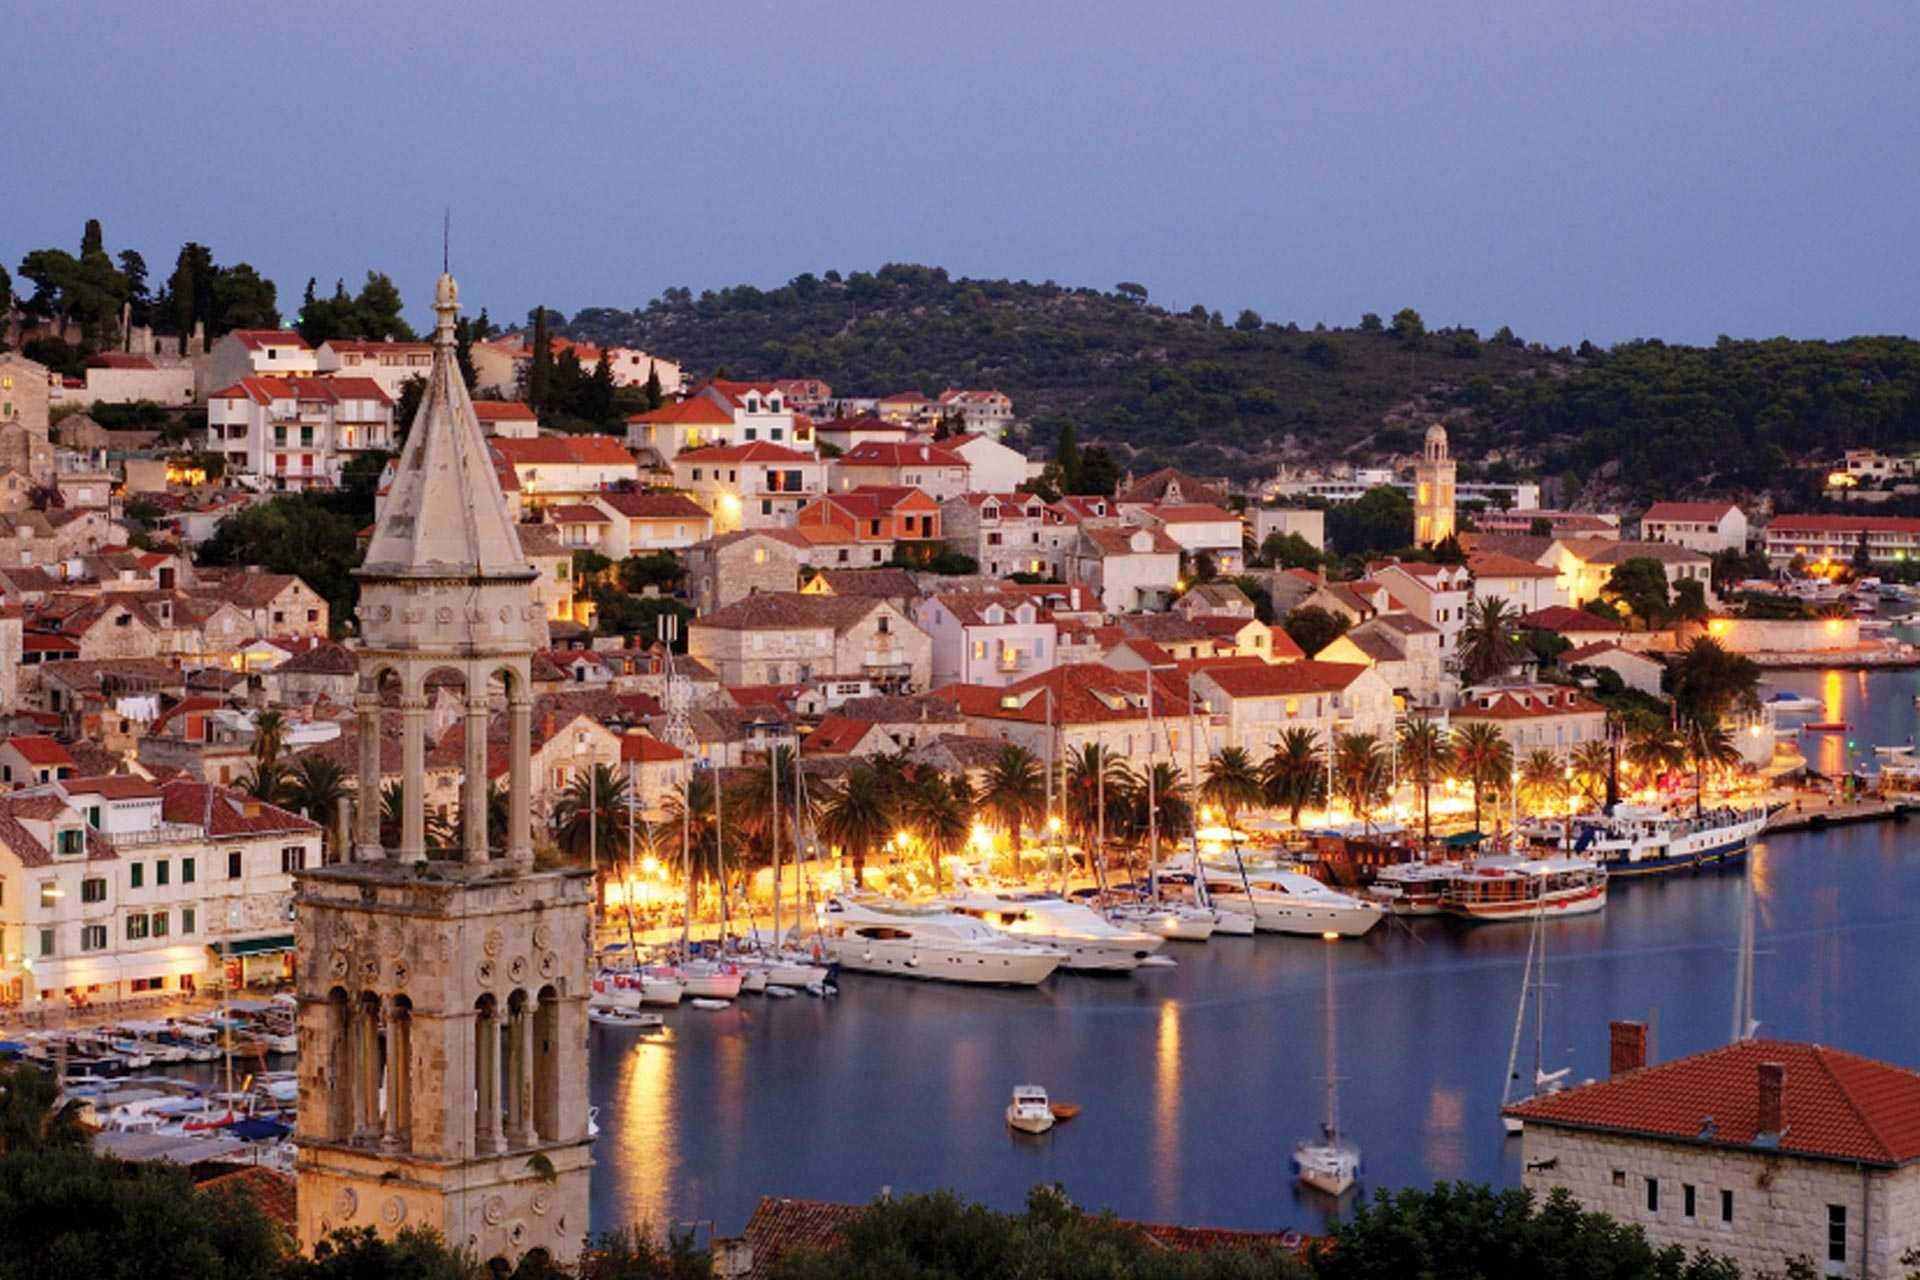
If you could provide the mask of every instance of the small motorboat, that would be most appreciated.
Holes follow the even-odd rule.
[[[1913,743],[1905,744],[1877,745],[1873,747],[1874,754],[1885,757],[1904,757],[1911,756],[1916,749]]]
[[[731,1007],[731,1002],[727,1000],[709,997],[695,997],[688,1002],[695,1008],[710,1011],[724,1010]]]
[[[1765,705],[1774,709],[1776,713],[1817,714],[1824,710],[1824,703],[1806,695],[1782,690],[1766,700]]]
[[[793,998],[798,994],[792,987],[770,983],[764,988],[764,993],[767,998],[781,1000]]]
[[[589,1005],[589,1021],[595,1025],[635,1029],[656,1029],[664,1026],[664,1019],[661,1014],[621,1008]]]
[[[1846,732],[1853,727],[1850,722],[1842,721],[1822,721],[1809,723],[1803,726],[1804,731],[1817,733],[1838,732]]]
[[[1037,1085],[1016,1085],[1006,1112],[1006,1123],[1016,1131],[1029,1134],[1041,1134],[1052,1128],[1056,1120],[1045,1089]]]
[[[1049,1108],[1056,1121],[1062,1123],[1070,1121],[1078,1116],[1081,1112],[1082,1108],[1080,1104],[1072,1103],[1051,1103]]]

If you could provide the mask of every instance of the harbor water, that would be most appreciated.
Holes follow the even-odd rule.
[[[1032,1184],[1062,1182],[1076,1202],[1142,1219],[1239,1228],[1319,1228],[1336,1205],[1295,1185],[1289,1160],[1296,1140],[1316,1132],[1324,1112],[1327,949],[1337,990],[1341,1128],[1363,1148],[1361,1191],[1459,1178],[1510,1185],[1519,1181],[1519,1141],[1505,1137],[1497,1115],[1529,929],[1425,919],[1338,943],[1266,935],[1166,947],[1180,966],[1117,978],[1059,974],[1038,990],[996,990],[849,974],[839,1000],[744,998],[728,1011],[669,1010],[664,1033],[593,1028],[592,1102],[598,1109],[593,1227],[698,1222],[737,1232],[762,1194],[864,1201],[880,1193],[949,1188],[1001,1207],[1017,1208]],[[1646,1019],[1657,1060],[1710,1048],[1730,1038],[1743,878],[1750,876],[1757,904],[1757,1011],[1764,1035],[1816,1041],[1920,1067],[1920,819],[1771,837],[1758,844],[1748,867],[1614,884],[1604,913],[1548,924],[1547,1067],[1571,1065],[1575,1081],[1605,1074],[1609,1019]],[[1777,676],[1768,685],[1813,694],[1856,727],[1849,736],[1802,740],[1813,767],[1835,769],[1850,737],[1856,757],[1915,732],[1920,673],[1801,673]],[[1039,1138],[1011,1135],[1002,1117],[1012,1086],[1033,1081],[1084,1111]]]

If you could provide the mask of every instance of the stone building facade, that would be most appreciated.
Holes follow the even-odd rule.
[[[539,870],[534,866],[530,804],[531,660],[544,621],[531,589],[535,573],[522,552],[455,358],[456,287],[446,274],[436,286],[432,373],[362,567],[360,684],[354,700],[360,798],[351,861],[302,875],[298,880],[299,1118],[299,1238],[307,1248],[336,1228],[370,1226],[385,1234],[424,1225],[478,1259],[510,1267],[536,1250],[563,1264],[577,1258],[588,1227],[587,1000],[591,951],[591,874],[583,869]],[[452,669],[467,690],[462,808],[477,816],[487,810],[487,728],[496,694],[508,712],[509,818],[504,849],[490,848],[486,821],[465,822],[457,847],[429,861],[425,757],[428,683]],[[378,810],[384,689],[398,694],[403,788],[398,848],[383,847]]]
[[[1730,1255],[1748,1275],[1783,1273],[1790,1258],[1809,1258],[1819,1274],[1886,1280],[1907,1275],[1901,1256],[1920,1244],[1920,1073],[1813,1044],[1752,1039],[1660,1065],[1644,1066],[1646,1031],[1640,1023],[1613,1024],[1610,1079],[1510,1106],[1506,1115],[1522,1119],[1523,1184],[1540,1195],[1565,1187],[1582,1206],[1642,1228],[1653,1244]]]

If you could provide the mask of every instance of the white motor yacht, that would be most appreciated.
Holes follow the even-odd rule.
[[[1205,942],[1221,927],[1216,912],[1190,904],[1159,899],[1144,899],[1136,902],[1123,902],[1108,908],[1107,916],[1115,924],[1134,928],[1172,940]]]
[[[875,895],[849,895],[830,898],[824,909],[821,927],[825,951],[845,969],[924,979],[999,985],[1035,985],[1046,980],[1066,957],[1055,947],[1018,941],[974,918],[932,905],[914,905]]]
[[[1012,1099],[1006,1110],[1006,1119],[1009,1126],[1017,1131],[1030,1134],[1044,1133],[1053,1127],[1055,1120],[1047,1092],[1038,1085],[1019,1085],[1013,1090]]]
[[[1410,861],[1387,864],[1376,871],[1373,883],[1362,891],[1362,896],[1380,903],[1391,913],[1403,916],[1421,916],[1442,914],[1442,898],[1447,884],[1459,872],[1461,864],[1453,862]]]
[[[1073,970],[1131,972],[1161,948],[1164,937],[1139,928],[1123,928],[1090,908],[1048,892],[1002,891],[964,885],[958,892],[936,900],[933,904],[980,920],[1014,938],[1057,948],[1067,956],[1060,967]]]
[[[1316,936],[1331,933],[1343,936],[1359,936],[1369,931],[1385,917],[1383,904],[1333,890],[1315,878],[1294,871],[1264,869],[1234,875],[1208,870],[1205,891],[1217,910],[1233,910],[1251,916],[1259,931]]]

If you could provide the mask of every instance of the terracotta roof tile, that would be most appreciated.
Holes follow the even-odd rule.
[[[1626,1072],[1609,1079],[1510,1107],[1507,1112],[1533,1123],[1637,1135],[1711,1147],[1754,1148],[1759,1135],[1759,1067],[1774,1063],[1785,1069],[1782,1105],[1784,1128],[1774,1148],[1782,1153],[1892,1167],[1920,1160],[1920,1073],[1817,1044],[1753,1039],[1682,1059]]]

